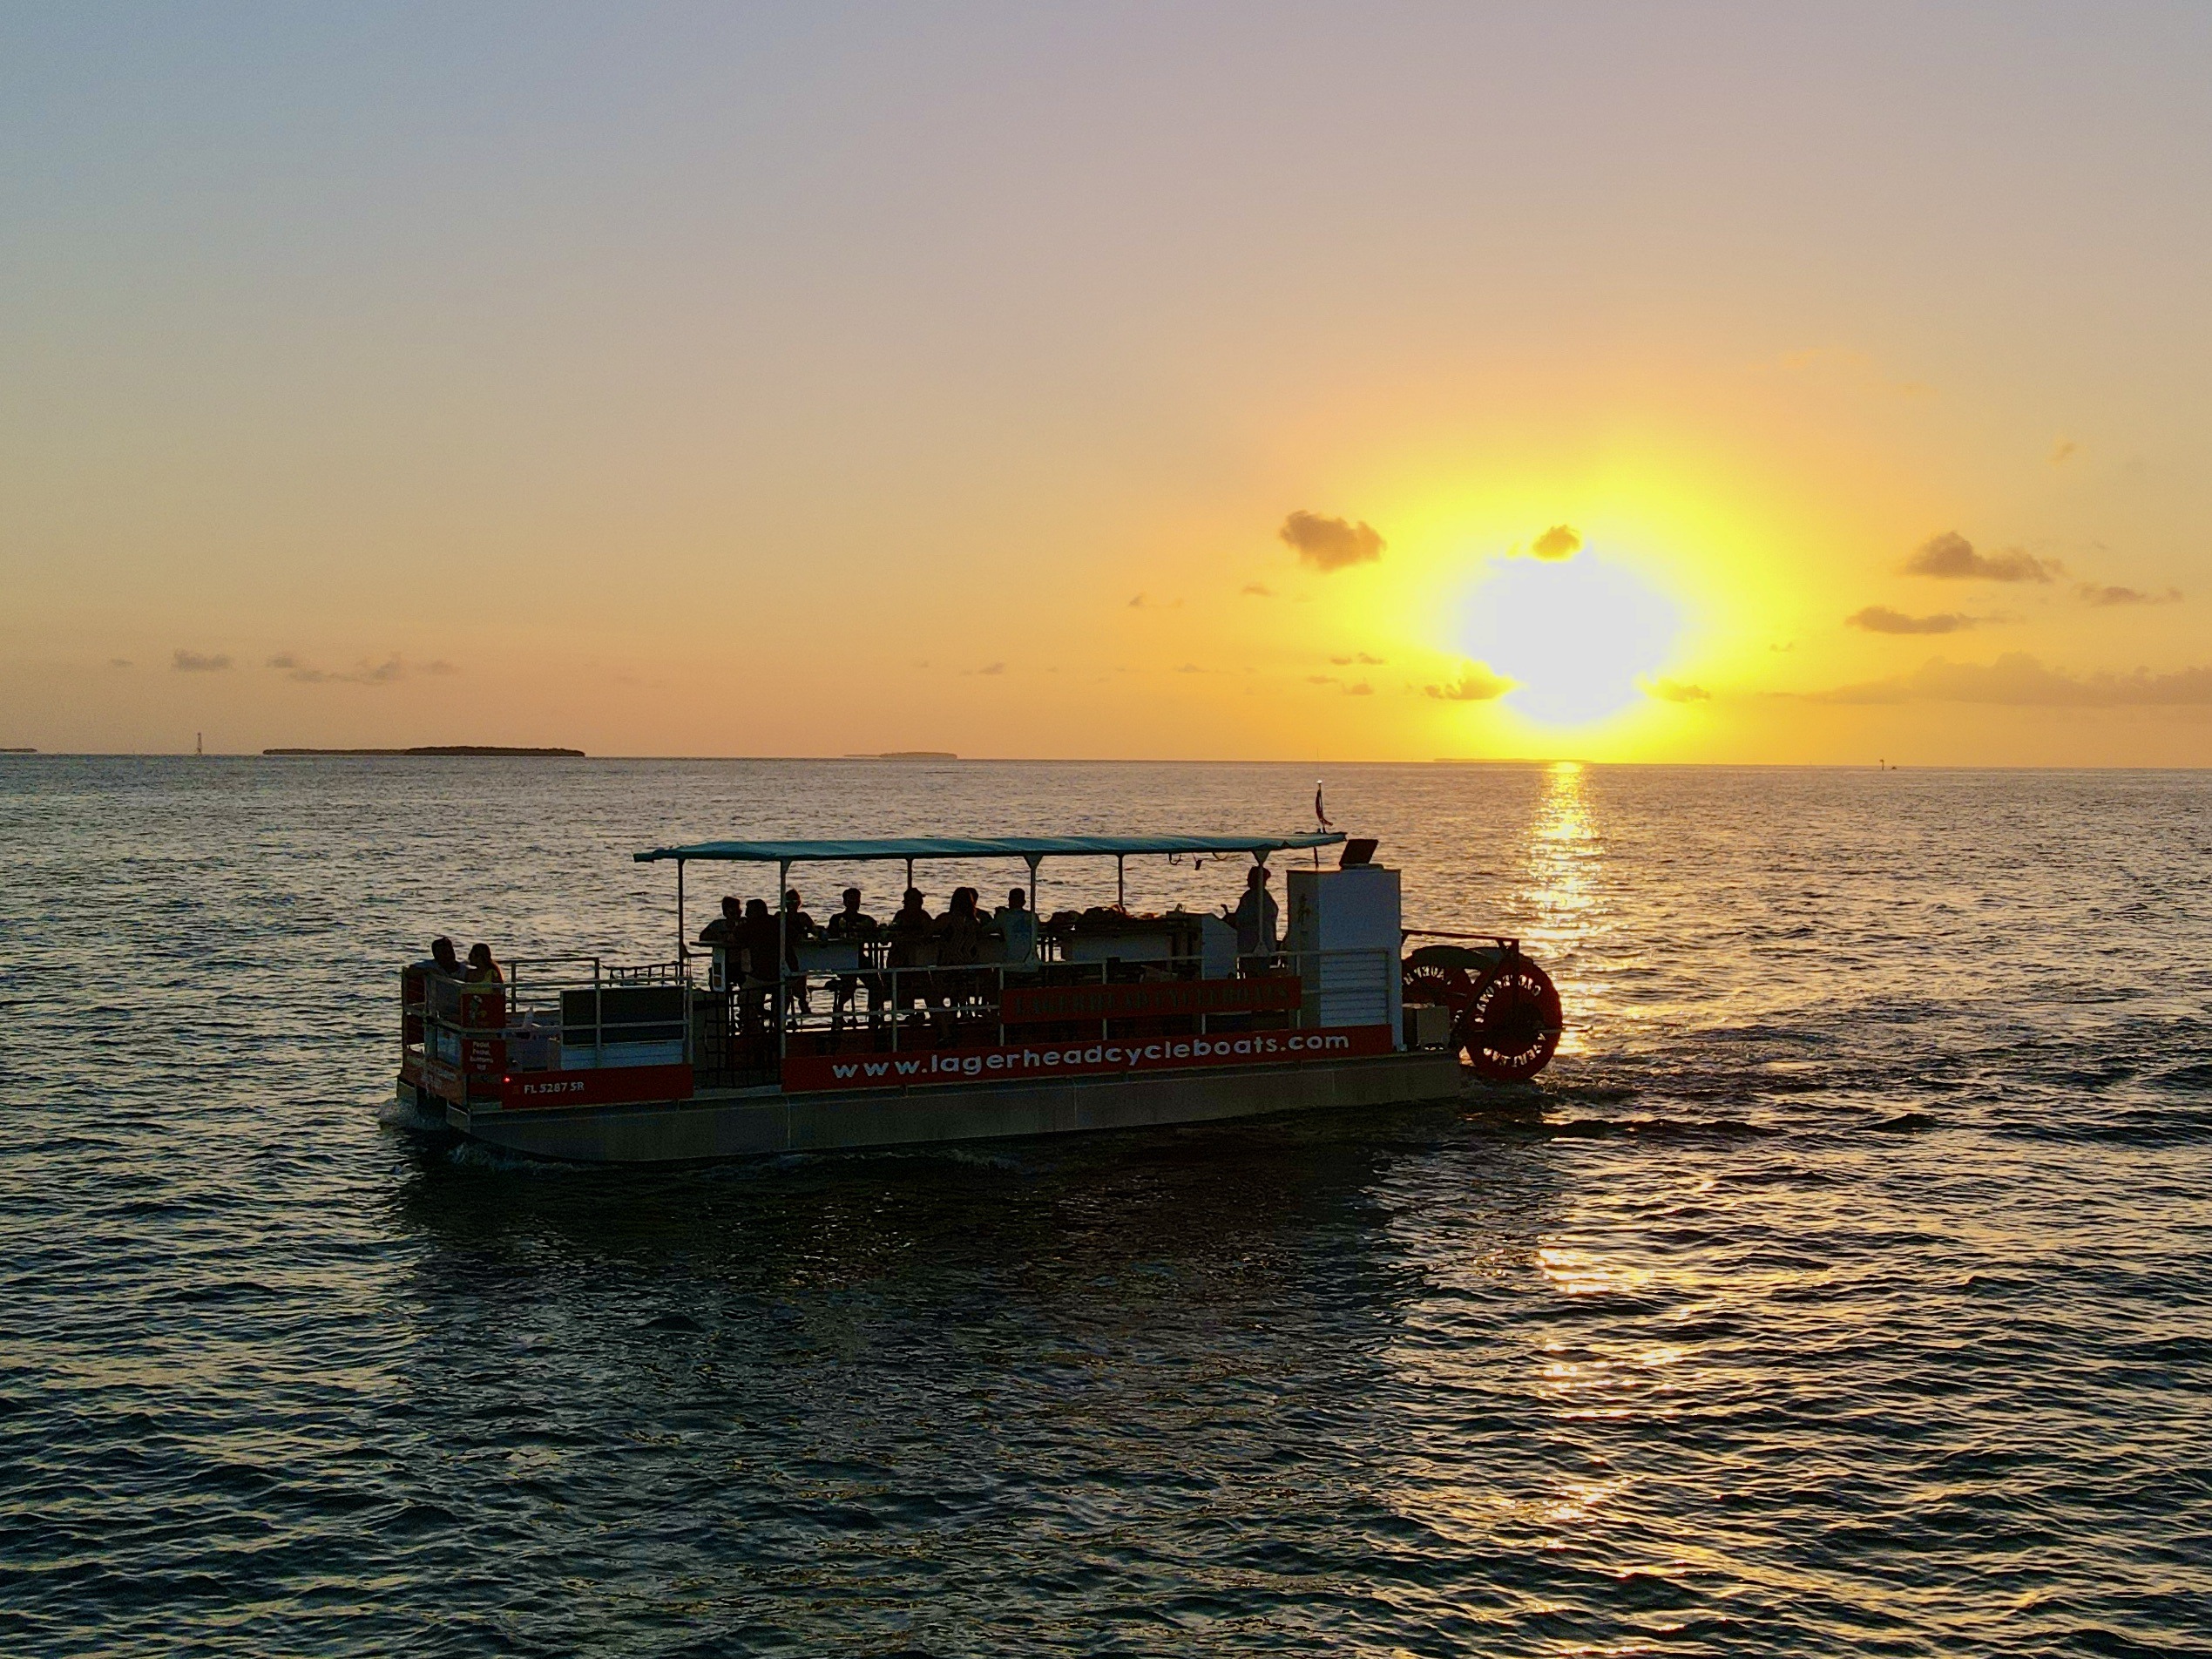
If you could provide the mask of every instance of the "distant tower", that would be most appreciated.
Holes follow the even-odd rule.
[[[204,744],[203,741],[204,734],[196,731],[195,735],[195,756],[204,758]]]

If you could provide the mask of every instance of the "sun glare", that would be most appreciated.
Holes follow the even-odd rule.
[[[1465,655],[1515,683],[1504,701],[1532,719],[1553,727],[1584,726],[1618,713],[1644,698],[1642,684],[1667,667],[1686,621],[1680,606],[1634,571],[1587,550],[1561,561],[1516,557],[1492,562],[1468,596],[1458,645]]]

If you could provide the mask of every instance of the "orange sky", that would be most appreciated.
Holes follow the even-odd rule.
[[[924,747],[980,755],[2212,764],[2212,410],[2209,14],[2193,10],[1295,9],[590,11],[480,7],[457,17],[405,11],[17,11],[0,30],[7,283],[0,336],[0,743],[105,751],[463,741],[563,742],[607,754],[810,754]]]

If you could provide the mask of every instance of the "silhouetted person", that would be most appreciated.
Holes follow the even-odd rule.
[[[930,948],[935,922],[924,907],[922,890],[910,887],[905,890],[903,904],[888,925],[891,941],[888,965],[896,972],[893,981],[895,1003],[901,1012],[911,1006],[918,994],[933,1008],[939,1005],[939,997],[925,970],[933,954]]]
[[[748,899],[738,931],[738,944],[742,956],[743,1015],[746,1030],[758,1037],[765,1031],[779,980],[780,931],[777,918],[761,898]]]
[[[452,940],[448,937],[441,936],[431,942],[431,963],[436,971],[448,978],[457,980],[464,978],[464,971]]]
[[[810,998],[797,951],[801,944],[813,938],[816,931],[814,922],[804,910],[802,898],[797,889],[790,889],[783,896],[784,947],[787,969],[795,978],[788,990],[788,1002],[803,1012],[810,1012]]]
[[[468,957],[464,979],[469,984],[504,984],[504,977],[486,944],[478,943],[473,945]]]
[[[995,920],[1004,937],[1004,960],[1008,970],[1032,970],[1038,963],[1038,918],[1028,907],[1026,893],[1021,887],[1010,889],[1006,905],[997,912]]]
[[[960,970],[942,974],[944,993],[954,1004],[976,1000],[978,992],[979,973],[965,971],[983,960],[988,924],[979,912],[977,890],[965,886],[956,889],[945,914],[936,922],[937,961],[941,969]]]
[[[1248,875],[1247,889],[1233,913],[1225,908],[1222,915],[1236,927],[1240,958],[1272,957],[1277,950],[1279,911],[1275,901],[1266,887],[1272,876],[1266,865],[1255,864]]]
[[[725,896],[720,902],[721,915],[708,923],[698,936],[698,944],[714,947],[714,980],[721,988],[735,988],[741,975],[736,958],[743,916],[741,903],[735,896]]]
[[[876,919],[861,910],[862,893],[857,887],[849,887],[842,893],[842,908],[831,916],[824,934],[830,942],[850,943],[857,947],[865,963],[867,948],[875,941],[880,930]],[[883,1000],[883,985],[880,975],[841,974],[833,980],[833,1031],[841,1028],[846,1009],[850,1006],[857,988],[864,985],[869,993],[871,1024],[875,1022]]]
[[[862,911],[862,891],[856,887],[849,887],[842,891],[841,909],[833,914],[825,930],[826,937],[832,941],[848,940],[861,941],[872,940],[876,935],[879,925],[875,918]]]

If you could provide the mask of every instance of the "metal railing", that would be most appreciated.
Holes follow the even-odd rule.
[[[784,1057],[997,1046],[1025,1041],[1394,1024],[1399,958],[1392,948],[1275,953],[1237,958],[1228,976],[1207,977],[1197,957],[1113,957],[1081,962],[1047,958],[1020,965],[985,963],[890,964],[889,949],[863,950],[834,967],[787,968],[776,979],[748,978],[735,988],[693,989],[694,1006],[708,1012],[693,1021],[694,1060],[702,1087],[774,1082]]]
[[[586,1070],[618,1066],[689,1063],[693,1049],[687,1033],[687,975],[683,962],[612,965],[598,956],[578,954],[511,960],[504,982],[459,980],[429,973],[404,978],[402,1072],[444,1098],[465,1100],[494,1091],[498,1079],[514,1072]]]
[[[1093,947],[1072,958],[1051,940],[1026,962],[943,963],[934,941],[801,941],[802,967],[727,986],[700,982],[700,955],[643,965],[613,965],[593,954],[512,960],[504,985],[429,978],[419,1002],[407,1002],[402,1060],[440,1078],[686,1063],[701,1087],[774,1085],[788,1056],[1005,1046],[1013,1043],[1394,1024],[1400,962],[1396,949],[1282,951],[1225,958],[1180,953],[1118,956]],[[497,1043],[470,1056],[470,1043]]]

